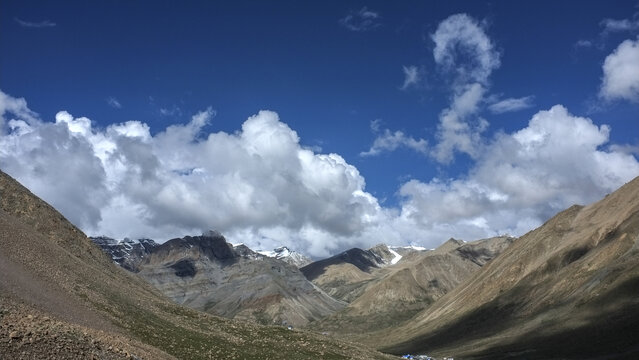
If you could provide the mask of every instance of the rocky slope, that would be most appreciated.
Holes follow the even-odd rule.
[[[639,177],[600,201],[585,207],[574,206],[556,215],[542,226],[518,239],[497,258],[405,325],[370,336],[368,341],[385,344],[384,349],[394,353],[421,352],[467,358],[522,358],[533,359],[558,358],[639,358],[639,230]]]
[[[372,278],[366,285],[360,295],[353,300],[346,308],[312,325],[314,329],[345,335],[353,339],[366,340],[368,332],[396,326],[410,319],[416,314],[426,308],[473,274],[510,245],[514,239],[509,237],[496,237],[468,243],[459,240],[451,239],[441,245],[436,250],[407,252],[398,262],[389,266],[377,269],[370,274]]]
[[[296,267],[274,257],[267,256],[254,252],[245,246],[231,246],[220,233],[210,232],[202,236],[173,239],[156,247],[138,266],[139,270],[138,274],[174,301],[192,308],[231,318],[256,321],[266,324],[288,324],[296,327],[324,317],[342,308],[345,304],[334,299],[327,295],[308,281]]]
[[[32,194],[9,176],[0,171],[0,290],[0,352],[3,358],[55,359],[59,358],[142,359],[197,359],[252,358],[279,359],[283,354],[292,359],[324,358],[339,359],[381,359],[389,357],[356,345],[301,331],[289,331],[282,327],[265,327],[221,318],[176,305],[143,280],[116,265],[84,234],[50,206]]]

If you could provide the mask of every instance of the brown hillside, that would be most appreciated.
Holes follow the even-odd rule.
[[[586,207],[574,206],[558,214],[542,226],[518,239],[503,254],[407,324],[390,332],[376,334],[378,340],[386,344],[384,350],[395,353],[422,352],[466,358],[592,358],[606,356],[613,358],[636,358],[639,354],[639,237],[639,177],[602,200]]]
[[[361,293],[345,309],[311,325],[313,329],[339,334],[367,343],[369,332],[396,326],[411,319],[414,315],[426,308],[480,269],[486,262],[501,253],[514,239],[507,237],[496,237],[468,243],[459,240],[451,239],[444,243],[434,250],[413,252],[394,265],[378,269],[370,275],[372,278]]]
[[[51,207],[35,196],[7,175],[0,171],[0,312],[0,353],[3,358],[99,358],[108,359],[131,358],[153,359],[174,358],[188,359],[261,358],[279,359],[283,354],[292,359],[324,358],[337,359],[361,358],[387,358],[381,354],[369,351],[359,346],[300,331],[289,331],[282,327],[266,327],[227,320],[179,306],[166,299],[144,281],[113,264],[89,239]]]

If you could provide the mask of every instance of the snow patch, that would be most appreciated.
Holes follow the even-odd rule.
[[[394,258],[389,262],[393,265],[400,261],[402,257],[402,256],[395,251],[389,247],[387,247],[390,253],[394,255]]]

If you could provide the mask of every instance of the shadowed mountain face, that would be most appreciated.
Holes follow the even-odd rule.
[[[370,272],[357,297],[344,309],[316,323],[311,324],[313,329],[335,333],[360,341],[366,341],[369,332],[396,326],[410,319],[417,313],[426,308],[480,269],[488,261],[495,257],[513,242],[513,238],[505,237],[497,237],[468,243],[458,240],[450,239],[435,250],[406,252],[400,261],[395,264],[376,269]],[[337,284],[337,281],[329,281],[325,278],[331,277],[332,273],[328,271],[317,279],[324,278],[324,284]],[[341,284],[341,288],[347,288]]]
[[[380,256],[373,252],[368,250],[364,250],[357,248],[353,248],[332,257],[314,262],[306,266],[301,269],[305,276],[310,280],[314,280],[325,272],[326,268],[332,265],[348,263],[356,267],[361,271],[368,272],[375,268],[378,268],[384,265],[384,261]]]
[[[359,296],[367,283],[376,278],[372,274],[373,271],[386,265],[384,259],[376,252],[369,250],[364,250],[357,248],[353,248],[332,257],[314,262],[300,269],[304,276],[332,297],[344,301],[349,302]]]
[[[284,354],[291,358],[381,359],[390,357],[354,345],[314,334],[287,330],[281,327],[266,327],[224,319],[177,305],[163,296],[145,281],[114,264],[91,240],[50,206],[32,194],[13,179],[0,171],[0,276],[0,350],[3,358],[86,358],[123,359],[137,358],[150,359],[277,358]],[[192,269],[188,264],[180,264],[170,270],[184,274],[187,279]]]
[[[383,350],[394,353],[419,352],[468,358],[639,358],[639,230],[639,177],[602,200],[586,207],[574,206],[558,214],[539,228],[519,238],[496,259],[403,326],[371,336],[371,341],[386,345]]]
[[[174,301],[192,308],[231,318],[256,321],[267,324],[285,324],[301,326],[330,314],[340,309],[345,305],[327,295],[308,281],[296,267],[279,259],[262,255],[251,250],[245,246],[232,247],[221,234],[212,231],[206,235],[173,239],[155,248],[137,266],[139,270],[138,274]]]

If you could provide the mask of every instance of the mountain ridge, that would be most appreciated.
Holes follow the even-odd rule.
[[[536,229],[519,238],[494,261],[442,298],[430,308],[419,314],[409,324],[371,337],[384,344],[381,348],[392,353],[427,351],[434,354],[443,354],[455,350],[460,357],[475,358],[503,357],[526,350],[526,358],[546,358],[550,356],[572,358],[604,356],[631,357],[639,355],[639,344],[633,334],[639,333],[639,301],[635,296],[639,288],[639,177],[597,202],[586,206],[573,206],[561,212]],[[568,338],[573,339],[561,345]]]
[[[466,243],[460,240],[450,239],[434,250],[420,251],[405,254],[400,261],[385,267],[377,269],[363,287],[359,295],[349,303],[347,307],[311,325],[314,330],[336,333],[358,341],[365,340],[369,332],[396,326],[411,319],[413,315],[434,303],[479,269],[489,260],[498,256],[514,239],[510,237],[503,236]]]

